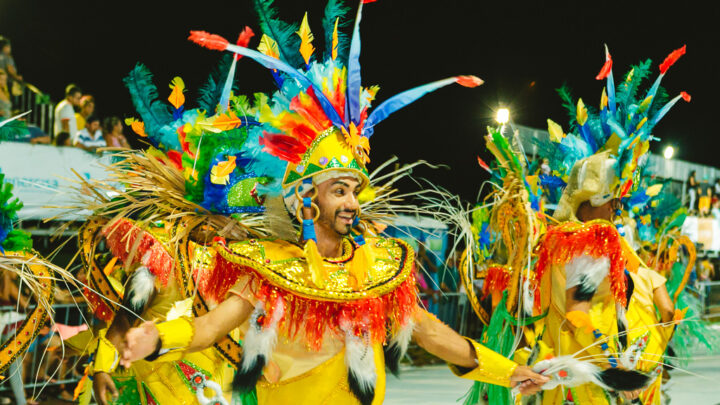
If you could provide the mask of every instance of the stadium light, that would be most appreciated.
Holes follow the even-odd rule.
[[[672,159],[673,156],[675,151],[673,147],[671,146],[667,146],[664,150],[663,154],[664,158],[668,160]]]
[[[510,114],[509,115],[509,110],[506,108],[501,108],[497,111],[496,116],[496,121],[502,125],[504,125],[508,123]]]

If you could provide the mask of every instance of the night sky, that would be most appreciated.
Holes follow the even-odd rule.
[[[616,82],[622,79],[629,66],[647,58],[653,59],[653,81],[659,64],[669,52],[687,43],[687,54],[671,68],[663,82],[671,97],[685,90],[693,96],[690,105],[680,101],[654,131],[663,141],[653,143],[655,153],[667,144],[675,145],[680,159],[717,166],[720,148],[716,133],[719,59],[717,45],[720,35],[720,3],[716,2],[603,2],[576,1],[554,2],[381,0],[365,7],[361,29],[363,45],[361,58],[364,85],[380,84],[375,106],[391,95],[416,85],[459,74],[476,74],[487,82],[476,90],[453,86],[434,92],[380,124],[372,139],[371,166],[395,155],[407,163],[420,159],[451,165],[451,170],[420,170],[416,172],[472,201],[485,174],[476,162],[476,154],[488,159],[482,138],[498,106],[509,107],[514,122],[545,129],[548,117],[568,128],[567,117],[554,90],[565,82],[589,105],[598,106],[603,83],[594,79],[604,62],[603,43],[607,43],[613,56]],[[64,86],[72,81],[95,96],[98,115],[133,116],[133,107],[121,80],[139,60],[152,70],[162,97],[167,97],[169,80],[178,75],[184,78],[191,100],[221,55],[217,52],[203,49],[186,40],[189,29],[202,29],[233,39],[246,24],[257,33],[251,45],[256,47],[260,32],[250,0],[186,2],[0,0],[0,33],[13,40],[13,53],[21,75],[57,100],[62,99]],[[276,0],[282,19],[299,22],[307,9],[318,49],[323,50],[321,22],[325,1]],[[244,93],[274,90],[273,80],[264,68],[245,58],[236,69]]]

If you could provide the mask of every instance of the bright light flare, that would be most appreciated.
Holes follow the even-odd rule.
[[[672,146],[667,146],[664,150],[663,155],[665,159],[672,159],[672,158],[674,155],[675,150],[674,149]]]
[[[506,108],[502,108],[498,110],[497,109],[496,117],[496,121],[502,125],[504,125],[508,123],[510,115],[509,110]]]

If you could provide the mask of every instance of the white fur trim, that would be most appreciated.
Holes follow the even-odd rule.
[[[374,350],[366,333],[363,337],[366,339],[362,339],[354,335],[352,324],[346,321],[341,323],[341,328],[345,333],[345,360],[348,371],[352,371],[358,382],[362,390],[374,390],[376,384],[377,378],[376,368],[374,358]]]
[[[131,281],[130,290],[133,294],[130,303],[136,308],[144,307],[154,291],[155,275],[152,274],[146,266],[141,266],[136,269]]]
[[[258,356],[264,356],[266,361],[269,361],[273,350],[277,342],[277,330],[278,324],[284,313],[284,302],[278,297],[269,325],[263,329],[257,323],[257,318],[265,313],[264,306],[264,302],[258,302],[250,320],[250,325],[245,335],[243,343],[243,353],[241,365],[241,371],[246,372],[253,366]]]
[[[410,342],[412,338],[415,326],[414,320],[410,319],[405,325],[401,327],[397,334],[392,338],[389,344],[390,347],[394,346],[398,347],[399,351],[399,358],[402,359],[405,355]]]
[[[566,281],[566,290],[578,285],[583,281],[597,288],[609,273],[610,263],[607,257],[594,258],[588,255],[582,255],[573,259],[565,265]]]

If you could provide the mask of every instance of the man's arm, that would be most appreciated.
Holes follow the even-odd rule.
[[[675,310],[674,305],[672,301],[664,283],[657,288],[653,292],[653,299],[654,303],[658,309],[661,317],[661,322],[665,323],[669,322],[673,319]]]
[[[234,329],[238,327],[247,320],[254,307],[246,300],[235,295],[231,295],[215,308],[204,315],[193,320],[191,336],[184,336],[191,341],[183,348],[189,352],[204,350]],[[155,352],[159,344],[164,346],[166,342],[162,342],[158,327],[153,322],[146,322],[139,327],[130,329],[126,335],[126,345],[121,364],[128,368],[132,362],[145,358]],[[173,336],[172,339],[182,340],[183,336]],[[162,347],[169,349],[175,347]],[[176,321],[185,322],[181,319]]]
[[[533,372],[529,367],[517,365],[509,359],[463,337],[423,309],[419,309],[415,319],[416,323],[413,336],[418,344],[432,354],[451,364],[451,369],[464,369],[461,376],[471,379],[512,386],[519,385],[519,389],[522,394],[527,395],[537,392],[545,382],[549,381],[548,377]]]

